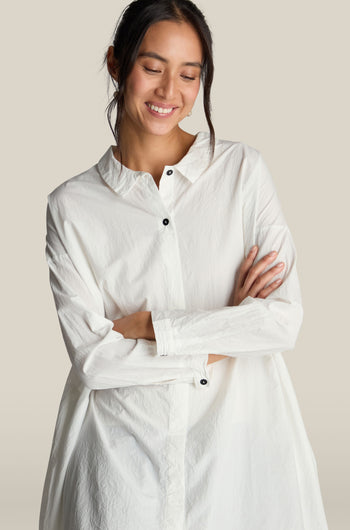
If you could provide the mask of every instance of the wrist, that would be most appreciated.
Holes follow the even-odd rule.
[[[150,311],[141,311],[140,313],[139,311],[140,321],[140,337],[150,340],[155,340],[154,330]]]

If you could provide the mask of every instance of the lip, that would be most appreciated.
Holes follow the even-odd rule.
[[[148,104],[156,106],[160,108],[164,108],[166,109],[173,108],[177,108],[177,106],[176,105],[172,105],[168,104],[158,103],[154,101],[147,101],[146,104]]]
[[[148,102],[144,104],[146,108],[151,115],[161,119],[164,119],[169,117],[173,115],[177,109],[179,107],[175,107],[168,105],[169,106],[162,105],[158,105],[152,102]],[[168,109],[170,108],[174,109],[170,112],[165,114],[166,113],[161,114],[151,109],[148,105],[149,104],[151,104],[159,107]]]

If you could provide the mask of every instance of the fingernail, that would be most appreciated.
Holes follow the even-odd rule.
[[[269,254],[269,256],[277,255],[275,254],[278,252],[275,251],[271,251]]]
[[[251,248],[250,253],[251,253],[255,252],[257,250],[257,246],[255,245]]]

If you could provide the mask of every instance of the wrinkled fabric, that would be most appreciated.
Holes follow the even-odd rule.
[[[45,254],[49,269],[49,278],[62,334],[71,365],[59,408],[41,503],[39,530],[327,530],[315,458],[303,422],[294,390],[282,354],[294,348],[304,316],[296,264],[296,249],[280,205],[272,177],[260,152],[245,143],[216,139],[214,159],[210,162],[209,133],[199,132],[187,154],[174,166],[165,166],[158,188],[150,173],[132,170],[118,163],[111,145],[94,166],[60,184],[48,195],[46,216],[47,228]],[[279,252],[271,267],[282,260],[286,267],[274,277],[283,277],[283,284],[265,299],[247,297],[237,306],[233,306],[233,291],[240,264],[254,244],[260,245],[256,261],[273,249]],[[127,339],[113,329],[113,320],[137,311],[150,311],[156,340]],[[223,354],[229,357],[207,366],[208,354]]]

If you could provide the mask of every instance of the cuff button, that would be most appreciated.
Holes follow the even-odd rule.
[[[208,381],[206,380],[208,379],[201,379],[200,382],[202,385],[206,385]]]

